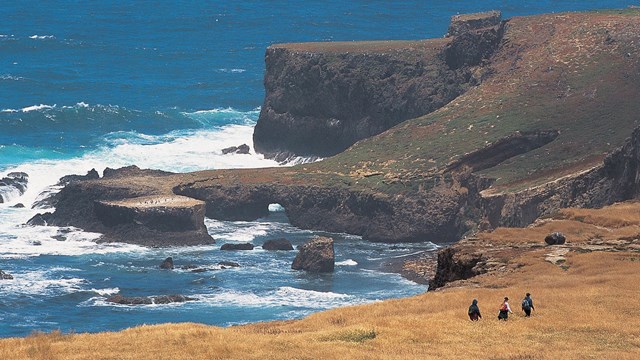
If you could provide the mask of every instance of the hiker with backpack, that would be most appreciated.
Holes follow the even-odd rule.
[[[503,302],[499,310],[498,320],[505,320],[505,322],[508,318],[508,313],[513,313],[508,303],[508,297],[505,297]]]
[[[522,301],[522,309],[525,313],[525,317],[530,317],[532,308],[534,310],[533,302],[530,296],[530,293],[526,293],[525,297]]]
[[[472,303],[469,308],[468,310],[468,314],[471,321],[478,321],[480,317],[481,319],[482,317],[479,308],[477,305],[478,301],[477,299],[473,299]]]

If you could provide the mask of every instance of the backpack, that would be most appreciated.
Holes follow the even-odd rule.
[[[522,309],[525,310],[529,310],[530,308],[530,304],[529,302],[526,298],[522,300]]]
[[[507,305],[503,303],[501,307],[500,306],[500,311],[506,311],[508,310]]]

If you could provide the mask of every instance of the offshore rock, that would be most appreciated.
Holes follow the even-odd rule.
[[[11,280],[15,278],[12,275],[5,272],[1,270],[0,271],[0,280]]]
[[[106,201],[95,201],[94,206],[94,212],[97,219],[105,228],[106,241],[122,241],[145,245],[162,246],[177,244],[189,245],[202,244],[210,244],[214,242],[204,224],[205,204],[201,201],[181,196],[169,195],[165,196],[146,196],[122,200]]]
[[[221,261],[217,263],[223,268],[223,269],[231,267],[231,268],[236,267],[240,267],[240,264],[236,262],[228,261]]]
[[[160,296],[138,297],[125,297],[119,294],[108,297],[106,300],[108,302],[120,304],[125,305],[139,305],[162,304],[166,304],[179,302],[193,301],[197,299],[188,297],[181,295],[164,295]]]
[[[322,237],[317,237],[304,244],[299,248],[299,252],[294,260],[292,264],[292,269],[297,270],[304,270],[316,273],[325,273],[334,271],[335,263],[334,242],[332,238]]]
[[[159,267],[162,269],[167,269],[169,270],[174,269],[174,263],[172,257],[167,257],[160,265]]]
[[[249,154],[250,152],[250,148],[247,144],[243,144],[238,146],[234,146],[222,149],[222,154],[228,154],[232,153],[239,154]]]
[[[233,243],[226,243],[221,246],[220,250],[232,250],[230,251],[237,250],[253,250],[254,246],[253,244],[249,243],[231,244]]]
[[[263,249],[272,251],[275,250],[293,250],[293,246],[292,245],[288,240],[283,238],[278,238],[280,239],[271,239],[264,242],[262,246]]]

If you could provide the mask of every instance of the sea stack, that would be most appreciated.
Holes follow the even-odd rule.
[[[292,264],[292,269],[297,270],[303,270],[316,273],[326,273],[334,271],[335,263],[334,242],[332,238],[324,237],[316,237],[303,245],[299,248],[299,252]]]

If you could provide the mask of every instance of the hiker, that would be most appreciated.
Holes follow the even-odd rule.
[[[513,313],[508,303],[508,297],[505,297],[500,309],[498,317],[499,320],[505,320],[505,322],[508,318],[508,313]]]
[[[530,317],[532,308],[534,310],[533,302],[530,296],[530,293],[526,293],[525,297],[522,301],[522,309],[525,313],[525,317]]]
[[[479,308],[477,305],[478,301],[477,299],[473,299],[472,303],[469,308],[468,313],[469,317],[471,321],[478,321],[480,317],[481,319],[482,317]]]

